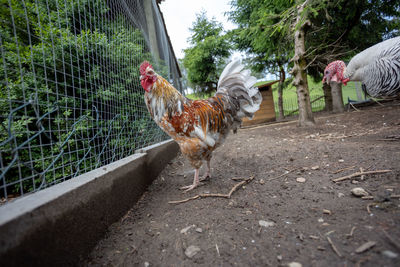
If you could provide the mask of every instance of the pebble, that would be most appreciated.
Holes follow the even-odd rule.
[[[196,228],[195,231],[199,233],[202,233],[203,232],[202,228]]]
[[[346,196],[342,193],[338,193],[338,197],[340,198]]]
[[[276,225],[275,224],[274,222],[270,221],[259,220],[259,225],[264,227],[268,227]]]
[[[351,189],[351,193],[355,196],[360,197],[369,195],[368,192],[366,192],[363,188],[359,187],[358,187]]]
[[[324,221],[324,219],[323,218],[319,218],[318,221],[319,223],[323,223]]]
[[[148,262],[144,262],[144,266],[147,267],[151,266],[150,265],[150,263]]]
[[[331,211],[326,209],[323,209],[323,213],[326,214],[331,215]]]
[[[277,260],[280,261],[283,259],[282,255],[277,255]]]
[[[188,258],[192,258],[193,257],[199,252],[200,252],[201,249],[197,246],[192,245],[186,248],[188,249],[185,250],[185,254]]]
[[[295,180],[300,183],[304,183],[306,180],[306,179],[302,177],[299,177]]]
[[[259,182],[261,184],[265,184],[265,183],[264,179],[260,179]]]
[[[337,160],[340,162],[344,162],[344,160],[342,159]]]
[[[317,170],[321,167],[317,166],[314,166],[310,168],[313,170]]]
[[[393,259],[398,257],[398,254],[389,250],[386,250],[382,252],[383,255],[389,258],[392,258]]]
[[[297,262],[290,262],[289,264],[288,262],[288,267],[302,267],[302,264]]]

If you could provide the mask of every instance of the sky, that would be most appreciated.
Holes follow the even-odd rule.
[[[168,33],[170,37],[173,48],[177,58],[182,59],[184,55],[182,49],[185,49],[189,47],[187,40],[190,36],[189,28],[191,28],[197,14],[199,14],[202,10],[206,11],[207,16],[210,20],[213,16],[218,22],[222,23],[224,30],[229,30],[235,28],[234,24],[228,20],[227,16],[224,15],[225,12],[230,11],[230,0],[165,0],[160,3],[160,8],[164,16],[165,21]]]

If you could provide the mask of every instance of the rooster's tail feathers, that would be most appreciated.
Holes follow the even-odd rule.
[[[237,107],[230,110],[236,110],[237,112],[234,116],[236,120],[240,120],[244,117],[252,118],[254,114],[259,108],[262,101],[262,97],[258,89],[254,85],[257,80],[255,77],[251,76],[249,70],[243,70],[244,66],[241,64],[240,60],[236,60],[227,65],[223,71],[218,82],[217,94],[222,94],[229,95],[233,99],[232,104]]]

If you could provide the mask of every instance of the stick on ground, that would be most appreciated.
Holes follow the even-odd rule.
[[[244,180],[234,185],[228,194],[215,193],[199,194],[192,197],[181,200],[174,201],[170,201],[167,203],[172,204],[178,204],[183,203],[200,198],[211,197],[230,198],[231,198],[231,195],[241,186],[253,180],[255,176],[253,174],[251,177]]]
[[[375,171],[357,172],[350,175],[345,176],[333,179],[332,181],[336,183],[345,180],[350,179],[354,177],[365,175],[371,174],[384,173],[391,172],[391,170],[377,170]]]
[[[382,229],[382,231],[386,237],[390,242],[392,245],[396,247],[399,252],[400,250],[400,246],[399,242],[396,242],[386,231]]]
[[[267,181],[271,181],[277,179],[286,175],[302,168],[303,167],[299,167],[294,169],[293,169],[286,172],[278,176],[268,179]]]
[[[341,258],[342,256],[341,254],[333,243],[329,236],[327,236],[327,239],[331,246],[334,252]]]

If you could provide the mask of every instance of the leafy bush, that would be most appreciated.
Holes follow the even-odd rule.
[[[139,84],[139,64],[144,60],[150,60],[151,56],[146,46],[142,33],[132,25],[123,12],[110,8],[104,0],[24,0],[1,0],[0,19],[1,54],[0,63],[0,140],[1,196],[26,193],[64,180],[130,155],[139,147],[166,138],[149,118],[143,100],[143,91]],[[159,66],[162,73],[166,67]]]

